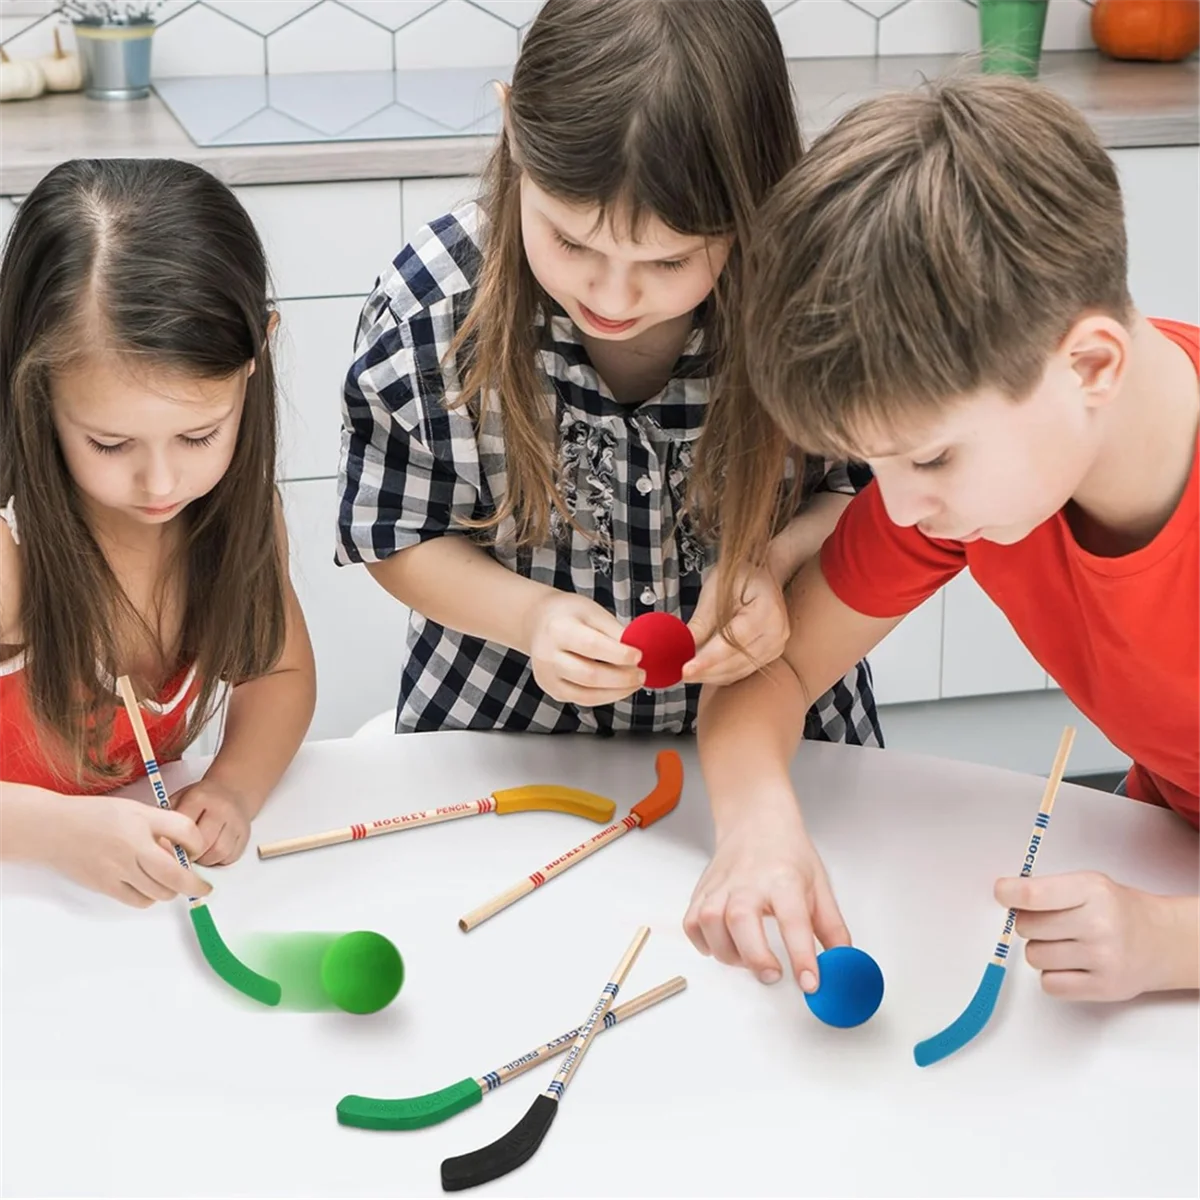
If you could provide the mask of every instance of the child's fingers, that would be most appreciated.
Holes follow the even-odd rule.
[[[815,991],[820,984],[816,960],[816,950],[807,902],[802,890],[798,887],[780,887],[771,894],[772,907],[792,968],[794,978],[805,992]]]
[[[589,660],[626,668],[636,667],[641,657],[641,649],[620,642],[621,626],[613,620],[617,630],[615,638],[608,630],[598,629],[593,625],[580,622],[560,644],[561,650]]]
[[[711,902],[702,906],[699,916],[700,927],[704,942],[711,956],[724,965],[735,966],[741,965],[740,954],[728,928],[726,911],[723,903]]]
[[[125,881],[121,881],[116,887],[110,890],[109,894],[122,903],[132,907],[144,909],[150,907],[154,901]]]
[[[1026,943],[1025,956],[1030,966],[1043,971],[1056,971],[1085,969],[1088,964],[1085,950],[1080,942],[1072,940],[1042,941],[1037,940]]]
[[[170,890],[171,895],[188,895],[201,896],[208,895],[212,890],[211,885],[199,875],[182,867],[173,852],[169,852],[156,845],[153,851],[139,856],[138,862],[142,869],[157,882]]]
[[[852,944],[852,939],[832,892],[827,884],[818,884],[811,913],[813,932],[825,949]]]
[[[584,657],[569,651],[560,651],[553,660],[553,667],[565,682],[583,689],[613,691],[623,689],[625,695],[644,685],[645,673],[637,666],[618,666]]]
[[[763,916],[764,905],[752,892],[732,896],[726,910],[726,926],[737,949],[740,961],[763,983],[776,983],[782,976],[782,969],[778,960],[769,947],[764,929]]]
[[[155,837],[165,837],[171,842],[179,845],[191,856],[199,856],[207,847],[207,841],[196,823],[187,815],[174,811],[162,809],[153,809],[150,818],[150,828]]]
[[[1092,972],[1080,970],[1043,971],[1041,978],[1042,988],[1047,994],[1064,999],[1085,1000],[1099,998],[1100,992]]]
[[[1080,906],[1088,900],[1090,876],[1086,873],[1075,873],[1034,878],[1003,878],[997,881],[994,891],[996,900],[1005,907],[1039,911],[1064,910]]]
[[[177,893],[153,877],[138,861],[134,866],[133,876],[129,881],[130,885],[150,902],[159,901],[168,901],[174,898]]]
[[[1016,934],[1028,940],[1054,941],[1076,936],[1079,926],[1079,919],[1075,909],[1045,911],[1019,910],[1015,926]]]

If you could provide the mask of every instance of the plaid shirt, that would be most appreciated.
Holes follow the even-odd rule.
[[[446,354],[473,301],[481,261],[479,208],[472,203],[426,226],[379,280],[361,315],[354,361],[344,387],[337,563],[374,562],[431,538],[462,530],[459,518],[477,519],[494,513],[507,485],[502,423],[493,397],[484,407],[478,426],[467,411],[445,407],[461,393],[458,369]],[[660,609],[690,620],[714,553],[679,516],[708,397],[708,364],[696,329],[662,392],[636,407],[617,403],[594,369],[572,321],[555,305],[544,332],[540,357],[556,425],[565,501],[580,529],[559,520],[547,546],[513,552],[511,523],[500,526],[487,549],[501,564],[533,580],[593,599],[625,624],[642,613]],[[499,729],[541,732],[692,732],[699,693],[698,685],[639,691],[617,704],[586,708],[553,700],[536,683],[527,655],[445,627],[414,611],[410,618],[396,718],[396,732],[447,729]],[[817,702],[807,718],[805,736],[861,744],[882,744],[865,661]],[[812,459],[804,465],[810,489],[852,492],[870,476]]]

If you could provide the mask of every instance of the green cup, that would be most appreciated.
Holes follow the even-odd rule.
[[[982,68],[985,73],[1008,73],[1032,78],[1037,77],[1049,0],[978,0],[982,54]]]

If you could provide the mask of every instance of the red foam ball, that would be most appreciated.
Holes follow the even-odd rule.
[[[650,612],[636,618],[627,626],[621,637],[621,641],[642,651],[640,666],[645,673],[645,687],[653,689],[672,687],[681,681],[683,667],[696,653],[694,638],[686,624],[675,615],[663,612]]]

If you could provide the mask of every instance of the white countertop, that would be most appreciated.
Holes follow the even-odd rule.
[[[58,162],[75,157],[157,156],[182,158],[200,164],[230,185],[476,175],[484,164],[493,139],[472,137],[245,146],[196,146],[157,96],[134,102],[95,102],[78,93],[5,103],[0,110],[0,195],[24,195]],[[1194,145],[1200,140],[1200,111],[1197,104],[1198,60],[1167,64],[1110,61],[1093,51],[1068,51],[1043,54],[1041,79],[1077,105],[1092,122],[1103,143],[1110,147]],[[878,91],[904,87],[953,68],[961,61],[952,55],[792,60],[789,65],[804,131],[810,138],[852,104]]]
[[[960,1054],[924,1071],[912,1064],[913,1043],[949,1024],[973,995],[1004,919],[990,892],[995,876],[1017,871],[1043,784],[1030,776],[889,752],[806,743],[795,766],[810,822],[857,942],[880,962],[888,987],[879,1013],[858,1030],[819,1025],[790,981],[769,988],[694,953],[680,918],[710,849],[709,818],[692,742],[446,733],[307,744],[253,829],[256,843],[470,798],[520,783],[561,782],[609,794],[622,814],[653,786],[656,750],[679,748],[687,775],[681,807],[648,831],[635,830],[466,936],[455,927],[458,916],[597,830],[591,823],[559,814],[486,815],[264,862],[251,851],[234,867],[212,871],[214,920],[236,952],[250,930],[379,930],[404,954],[408,979],[393,1005],[372,1017],[262,1009],[226,988],[200,960],[183,903],[132,911],[31,868],[6,866],[3,878],[3,1194],[438,1196],[440,1160],[485,1145],[511,1127],[554,1073],[542,1065],[448,1122],[422,1131],[383,1133],[339,1127],[333,1108],[345,1092],[396,1098],[431,1091],[496,1068],[583,1020],[639,924],[653,932],[620,997],[623,1001],[681,972],[688,990],[600,1036],[572,1083],[545,1144],[527,1166],[482,1190],[493,1195],[1003,1195],[1196,1194],[1198,1008],[1194,994],[1101,1007],[1047,999],[1017,949],[991,1026]],[[1170,813],[1065,784],[1038,861],[1039,874],[1088,867],[1150,890],[1181,893],[1197,885],[1197,835]],[[177,788],[200,764],[169,767],[167,784]],[[1059,731],[1047,730],[1047,762]]]

